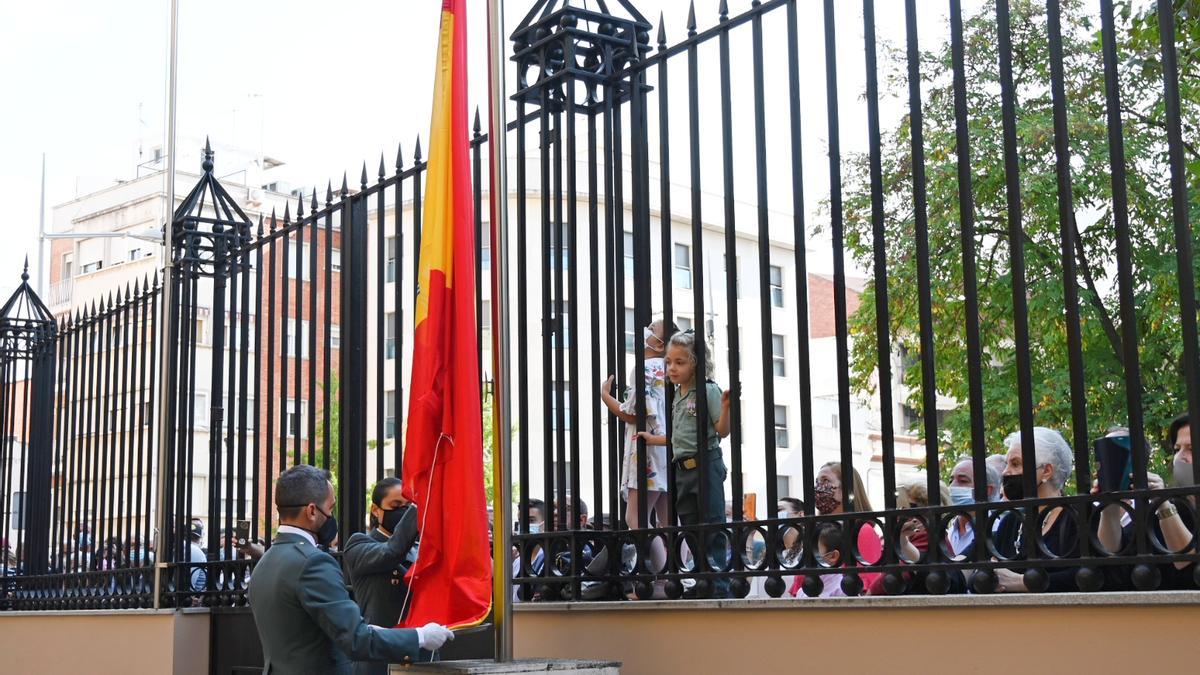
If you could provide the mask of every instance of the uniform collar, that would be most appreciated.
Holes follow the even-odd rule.
[[[280,525],[277,530],[277,535],[282,534],[288,534],[300,536],[307,540],[312,545],[316,546],[316,540],[312,533],[304,529],[288,525]]]

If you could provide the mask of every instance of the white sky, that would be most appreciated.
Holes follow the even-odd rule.
[[[400,140],[410,156],[416,134],[427,135],[440,2],[436,0],[344,0],[334,3],[311,0],[180,0],[178,131],[181,155],[207,134],[220,143],[264,152],[287,163],[278,176],[300,185],[324,184],[347,170],[356,177],[365,159],[373,177],[381,150],[391,167]],[[0,3],[0,201],[7,211],[0,225],[0,293],[6,295],[17,284],[22,257],[36,255],[41,154],[47,155],[47,208],[136,173],[139,146],[145,153],[163,141],[170,0],[124,0],[106,3],[77,0]],[[812,0],[801,3],[801,48],[807,201],[811,209],[827,192],[822,3]],[[843,153],[866,148],[861,3],[841,0],[837,4]],[[748,34],[746,27],[733,40],[737,155],[750,171],[738,171],[737,199],[750,202],[754,188]],[[768,127],[786,138],[786,108],[785,59],[783,9],[767,22]],[[468,0],[472,104],[486,104],[485,0]],[[636,5],[655,22],[663,11],[671,45],[685,37],[687,3],[682,0],[637,0]],[[719,149],[719,123],[714,107],[705,106],[705,189],[720,187]],[[928,47],[948,37],[944,2],[921,1],[921,44]],[[772,147],[772,208],[790,209],[789,185],[790,167],[784,150]],[[877,9],[880,39],[903,43],[903,2],[883,0]],[[718,73],[714,41],[700,63],[705,96],[715,96]],[[531,6],[531,0],[506,0],[508,33]],[[674,154],[685,151],[686,125],[672,136],[674,169],[682,177],[687,165]],[[697,3],[700,29],[715,25],[717,0]],[[672,70],[672,105],[685,92],[683,71]],[[749,8],[749,0],[729,2],[733,16]],[[884,129],[901,109],[886,103]]]

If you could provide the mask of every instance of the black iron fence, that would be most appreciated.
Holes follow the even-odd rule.
[[[499,394],[512,396],[518,595],[545,600],[728,594],[962,592],[1194,586],[1197,476],[1180,469],[1170,489],[1155,482],[1162,456],[1136,451],[1166,428],[1163,410],[1198,412],[1192,236],[1196,189],[1185,171],[1198,102],[1182,97],[1178,79],[1198,64],[1176,61],[1175,38],[1192,40],[1195,16],[1168,3],[1116,13],[1113,3],[1002,1],[968,17],[951,1],[946,39],[918,41],[917,3],[905,2],[902,52],[877,39],[874,2],[863,1],[860,27],[843,4],[772,0],[732,15],[722,2],[714,27],[701,29],[692,10],[685,39],[673,45],[626,1],[596,10],[540,1],[514,32],[513,213],[513,373]],[[3,326],[4,520],[23,519],[16,561],[5,567],[7,608],[144,607],[154,603],[151,549],[161,544],[164,605],[242,606],[254,558],[273,533],[272,482],[282,469],[304,461],[335,475],[341,533],[364,528],[368,486],[401,466],[425,165],[418,142],[407,167],[403,151],[357,183],[302,193],[278,212],[252,219],[215,179],[207,151],[203,177],[174,215],[172,305],[160,308],[157,278],[61,324],[35,311]],[[479,360],[490,367],[491,296],[484,279],[492,260],[479,166],[488,141],[475,123],[476,261]],[[693,359],[732,396],[724,413],[712,388],[676,388],[658,345],[674,331],[642,333],[657,322],[693,333]],[[866,128],[844,131],[838,43],[862,29]],[[1092,496],[1093,442],[1115,421],[1127,427],[1131,481]],[[805,147],[827,143],[826,185],[815,197]],[[825,125],[802,125],[803,96],[815,86],[824,96]],[[987,457],[1008,449],[1008,501],[994,501],[1000,470],[988,475]],[[942,484],[960,458],[965,474],[969,497],[949,504]],[[802,58],[802,41],[823,36],[825,76]],[[158,469],[164,473],[161,543],[154,540]],[[1156,85],[1123,102],[1123,81],[1136,77]],[[908,103],[884,129],[889,92]],[[864,136],[865,153],[842,152],[841,139]],[[622,398],[622,419],[608,414],[605,393]],[[162,336],[169,347],[167,372],[156,371]],[[1038,426],[1059,428],[1070,443],[1055,444]],[[171,430],[159,465],[158,420]],[[883,495],[883,509],[870,509],[867,484]],[[667,446],[648,445],[638,431],[664,436]],[[156,408],[158,386],[170,394],[165,411]],[[902,474],[920,463],[919,483]]]
[[[1185,130],[1197,124],[1197,100],[1180,97],[1180,72],[1195,72],[1190,52],[1195,20],[1188,3],[997,2],[965,15],[959,1],[949,2],[947,36],[919,41],[917,2],[884,8],[902,27],[903,49],[878,39],[874,1],[855,6],[829,1],[819,5],[759,1],[735,17],[721,2],[715,27],[700,30],[692,7],[685,40],[669,46],[661,21],[653,49],[650,23],[624,2],[621,16],[540,2],[513,35],[517,80],[516,178],[517,316],[552,317],[537,349],[521,322],[516,328],[520,589],[524,599],[610,598],[668,596],[820,594],[832,582],[845,594],[1195,588],[1196,465],[1169,422],[1178,413],[1197,415],[1194,193],[1189,201]],[[728,413],[703,402],[720,391],[699,387],[681,417],[672,399],[689,389],[653,383],[640,332],[657,318],[702,335],[689,361],[718,361],[711,373],[733,397]],[[824,39],[826,187],[817,210],[807,205],[802,95],[821,74],[800,59],[802,35]],[[843,127],[845,62],[839,43],[862,30],[865,68],[865,129]],[[1116,424],[1127,451],[1129,480],[1091,487],[1099,469],[1092,443]],[[592,386],[614,373],[631,421],[608,417]],[[951,503],[943,481],[964,458],[969,497]],[[814,246],[829,245],[831,294],[810,271]],[[637,431],[667,426],[665,467]],[[908,103],[889,132],[881,128],[881,107],[891,94]],[[998,502],[1000,475],[989,483],[988,454],[1000,454],[1009,501]],[[871,510],[859,472],[882,484],[883,510]],[[690,454],[724,432],[715,415],[730,429],[720,451]],[[585,495],[592,498],[592,531],[578,531]],[[865,134],[865,152],[843,152],[841,140]],[[604,411],[584,425],[570,423],[580,407]],[[655,510],[653,497],[623,502],[624,492],[668,494]],[[834,423],[823,424],[813,406],[830,400]],[[916,488],[900,474],[906,464],[922,466]],[[782,197],[771,191],[779,171],[790,177]],[[1178,457],[1170,490],[1158,477]],[[852,421],[863,413],[875,416],[865,434]],[[720,195],[717,216],[707,210],[709,189]],[[745,184],[752,184],[749,208],[737,201]],[[576,313],[592,323],[583,342]],[[655,386],[666,405],[648,408]],[[974,546],[953,543],[970,529]],[[856,268],[870,274],[855,291]]]
[[[4,603],[7,609],[68,609],[152,607],[157,431],[158,427],[160,282],[157,276],[138,280],[88,307],[56,321],[24,281],[6,308],[8,347],[3,355],[4,457],[4,531],[12,538],[5,542]]]

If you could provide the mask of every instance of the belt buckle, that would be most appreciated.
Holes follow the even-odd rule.
[[[681,461],[681,467],[687,470],[692,470],[698,468],[698,461],[694,457],[690,457]]]

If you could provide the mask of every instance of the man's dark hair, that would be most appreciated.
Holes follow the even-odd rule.
[[[294,518],[309,504],[322,505],[329,493],[330,472],[308,465],[298,464],[280,474],[275,486],[275,504],[281,518]]]
[[[1185,427],[1190,427],[1190,417],[1187,412],[1175,418],[1170,424],[1168,433],[1169,441],[1169,445],[1167,449],[1167,454],[1174,454],[1178,432]]]
[[[804,502],[800,499],[791,497],[780,497],[777,501],[786,503],[791,506],[793,511],[800,514],[804,514],[805,510]]]
[[[540,519],[544,520],[546,512],[545,509],[545,504],[542,500],[536,499],[530,499],[526,505],[526,511],[528,512],[530,521],[534,520],[532,513],[535,509],[536,510]]]

